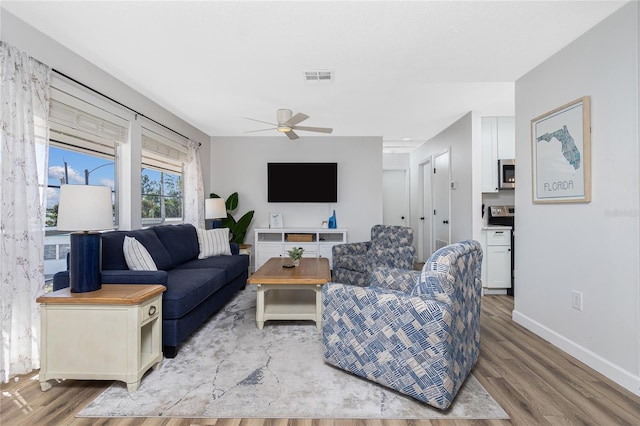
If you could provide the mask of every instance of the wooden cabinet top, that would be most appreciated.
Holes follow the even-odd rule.
[[[106,305],[134,305],[139,304],[165,291],[166,287],[162,285],[136,284],[103,284],[101,289],[92,292],[74,293],[67,288],[43,295],[37,298],[37,302],[43,304],[66,304],[70,305],[74,304],[81,305],[87,304]]]

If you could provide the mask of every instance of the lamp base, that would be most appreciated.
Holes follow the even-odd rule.
[[[211,226],[209,229],[213,229],[222,228],[222,220],[220,219],[212,219],[210,220]]]
[[[90,292],[101,289],[101,235],[98,233],[81,232],[83,233],[72,233],[70,236],[70,253],[69,257],[70,291],[75,293]]]

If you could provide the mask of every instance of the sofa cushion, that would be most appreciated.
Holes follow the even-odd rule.
[[[102,234],[102,269],[109,270],[125,270],[129,269],[124,256],[123,249],[124,237],[129,236],[134,237],[147,249],[153,260],[159,270],[168,270],[171,266],[171,257],[152,228],[128,231],[111,231]]]
[[[229,243],[229,228],[217,228],[209,230],[201,229],[197,229],[198,240],[199,244],[199,252],[198,259],[202,259],[213,256],[220,255],[231,255],[231,251]]]
[[[123,244],[123,251],[127,265],[128,265],[129,269],[137,271],[156,271],[157,268],[151,256],[144,246],[133,237],[125,236]]]
[[[249,266],[249,255],[233,255],[229,256],[225,255],[220,255],[201,259],[196,259],[179,266],[175,269],[190,269],[215,268],[222,269],[227,272],[226,277],[229,282],[243,272],[246,272]]]
[[[200,251],[196,229],[192,224],[181,224],[179,225],[168,225],[156,226],[152,228],[155,232],[157,236],[169,253],[171,261],[169,269],[175,268],[177,266],[186,262],[197,258]]]
[[[182,317],[197,306],[204,300],[221,288],[226,285],[228,281],[224,270],[208,268],[201,269],[176,269],[168,271],[168,277],[166,286],[167,290],[163,294],[163,319],[177,319]]]

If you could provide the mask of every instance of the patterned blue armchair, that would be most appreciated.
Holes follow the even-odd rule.
[[[429,258],[421,272],[383,268],[376,269],[367,288],[328,282],[323,288],[323,340],[326,362],[354,374],[388,387],[440,409],[447,409],[478,359],[480,338],[481,275],[482,250],[478,241],[468,240],[441,248]]]
[[[360,242],[335,245],[332,249],[332,266],[333,270],[332,281],[347,284],[362,286],[368,286],[372,271],[377,267],[383,267],[403,269],[413,269],[413,264],[415,253],[415,247],[413,247],[413,229],[408,227],[380,225],[374,225],[371,230],[371,240],[367,242]]]

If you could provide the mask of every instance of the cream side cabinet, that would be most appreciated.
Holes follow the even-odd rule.
[[[114,380],[126,382],[129,393],[136,391],[145,372],[151,368],[158,369],[162,362],[162,293],[167,289],[161,285],[103,285],[98,291],[82,293],[71,293],[68,288],[41,296],[36,301],[41,304],[41,367],[39,377],[42,392],[53,387],[47,381],[51,379]]]
[[[273,257],[284,257],[288,256],[287,251],[293,247],[303,247],[305,250],[302,257],[322,257],[328,259],[330,270],[332,267],[332,246],[339,244],[347,243],[347,230],[342,228],[265,228],[263,229],[254,229],[255,235],[254,243],[255,249],[255,266],[256,270]]]

